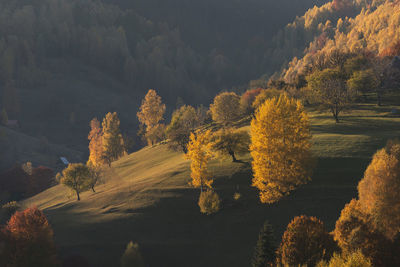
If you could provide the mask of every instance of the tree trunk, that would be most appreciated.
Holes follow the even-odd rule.
[[[381,106],[381,95],[380,91],[377,91],[377,105],[380,106]]]
[[[91,188],[94,193],[96,193],[95,188],[94,190],[94,186],[91,187]]]
[[[232,158],[232,162],[237,162],[237,160],[235,156],[234,151],[229,151],[229,154]]]
[[[77,201],[80,201],[80,196],[78,191],[76,190],[77,197]]]

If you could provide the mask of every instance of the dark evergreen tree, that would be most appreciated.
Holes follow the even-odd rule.
[[[274,264],[276,255],[276,248],[274,235],[272,227],[266,220],[260,231],[259,236],[254,252],[252,260],[252,267],[262,267],[271,266]]]

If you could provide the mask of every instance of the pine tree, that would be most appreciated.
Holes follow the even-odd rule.
[[[102,137],[103,152],[102,157],[108,164],[110,167],[112,162],[118,159],[123,156],[125,152],[124,147],[122,135],[119,128],[120,122],[116,112],[112,113],[107,113],[102,123],[103,132]]]
[[[252,260],[252,267],[264,267],[271,266],[275,263],[276,253],[275,254],[276,249],[275,240],[273,230],[271,225],[266,220],[260,231],[259,236],[254,252]]]
[[[312,169],[311,143],[310,142],[311,136],[308,117],[300,101],[288,98],[285,94],[278,98],[274,98],[266,101],[256,112],[255,118],[251,121],[251,142],[250,149],[253,160],[252,164],[253,172],[253,186],[257,187],[260,191],[260,199],[262,203],[274,203],[284,196],[288,194],[298,186],[309,181]]]

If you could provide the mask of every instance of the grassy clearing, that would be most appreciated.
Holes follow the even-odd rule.
[[[243,163],[233,163],[228,160],[211,162],[211,170],[215,178],[215,187],[222,200],[222,210],[217,214],[210,216],[200,214],[197,204],[199,190],[188,187],[190,178],[189,163],[181,153],[169,151],[165,145],[145,148],[114,163],[108,173],[105,183],[97,187],[96,193],[87,192],[82,195],[82,201],[78,203],[65,187],[59,185],[23,202],[25,206],[35,205],[45,210],[55,230],[56,241],[63,256],[78,253],[87,257],[94,266],[118,266],[120,257],[128,241],[132,240],[140,244],[145,260],[149,266],[248,266],[259,230],[265,219],[269,220],[276,232],[276,238],[279,239],[286,226],[294,216],[303,214],[317,216],[325,222],[328,228],[332,229],[341,209],[351,198],[356,197],[356,186],[376,149],[383,146],[387,139],[400,136],[400,118],[390,116],[391,107],[380,108],[370,105],[360,105],[352,112],[343,115],[341,123],[336,124],[329,114],[310,111],[313,135],[314,151],[319,160],[311,182],[295,191],[288,197],[276,204],[267,206],[259,203],[257,191],[251,187],[250,156],[238,157]],[[237,202],[233,198],[234,192],[239,192],[242,196]]]

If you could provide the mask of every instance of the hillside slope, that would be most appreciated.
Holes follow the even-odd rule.
[[[0,127],[0,172],[11,167],[16,163],[32,162],[34,166],[43,165],[52,168],[57,168],[61,163],[61,167],[63,167],[61,162],[59,157],[65,157],[72,162],[78,162],[83,160],[83,153],[78,151],[61,145],[57,145],[50,142],[43,138],[42,139],[29,136],[18,131],[1,126]]]
[[[267,218],[273,226],[278,240],[287,225],[294,216],[303,214],[317,216],[325,222],[329,230],[333,228],[340,211],[351,198],[356,197],[356,186],[375,150],[384,145],[387,139],[400,136],[400,118],[390,116],[392,106],[378,107],[367,105],[361,105],[354,111],[344,115],[342,123],[336,125],[329,114],[315,112],[311,111],[314,148],[314,152],[318,159],[318,165],[314,173],[312,182],[298,189],[288,197],[273,205],[263,205],[259,203],[257,192],[251,185],[250,159],[248,155],[240,158],[241,163],[213,160],[210,169],[215,179],[215,188],[223,201],[223,209],[218,213],[209,217],[201,214],[197,205],[199,190],[191,188],[188,184],[190,178],[189,163],[181,153],[169,151],[165,145],[144,148],[115,162],[107,174],[104,183],[96,188],[96,193],[88,192],[84,193],[80,202],[75,201],[75,195],[61,185],[56,186],[23,202],[24,207],[35,205],[44,210],[55,231],[56,242],[63,257],[74,254],[80,254],[88,258],[94,266],[119,266],[119,259],[127,243],[131,240],[139,243],[148,266],[248,266],[260,227]],[[239,201],[233,201],[233,195],[237,191],[242,195]]]

